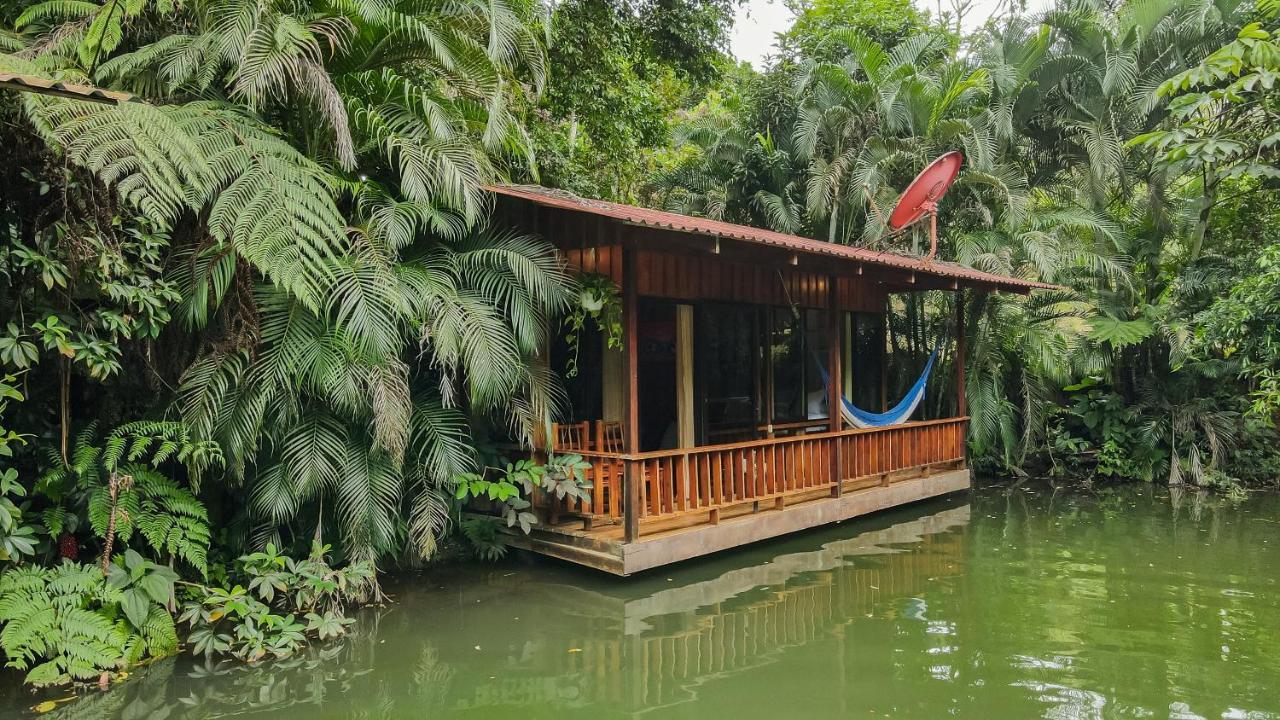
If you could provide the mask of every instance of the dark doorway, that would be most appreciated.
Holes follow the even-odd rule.
[[[853,317],[853,354],[851,372],[853,380],[853,391],[850,398],[858,408],[872,412],[880,412],[885,409],[884,392],[885,316],[879,314],[855,313]]]
[[[701,307],[696,323],[697,347],[695,353],[699,381],[696,396],[701,399],[699,443],[715,443],[753,434],[761,421],[759,407],[759,361],[762,353],[759,338],[759,312],[755,306],[708,304]]]
[[[676,336],[675,303],[642,299],[638,307],[638,368],[640,444],[642,451],[677,447],[676,419],[677,415],[675,386],[676,380],[676,357],[675,346]]]
[[[563,410],[560,421],[575,422],[603,418],[602,400],[603,396],[602,369],[603,361],[603,335],[593,323],[588,322],[582,332],[575,349],[565,339],[566,333],[562,330],[554,332],[551,353],[552,367],[561,371],[568,404]],[[570,374],[570,370],[576,367],[576,374]]]

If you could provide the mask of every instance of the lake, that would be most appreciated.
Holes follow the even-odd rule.
[[[291,659],[248,667],[182,657],[157,662],[105,693],[91,691],[40,717],[150,719],[270,718],[284,720],[419,718],[805,718],[1280,718],[1280,496],[1256,496],[1243,501],[1147,486],[1064,489],[1033,483],[1020,486],[995,485],[623,580],[542,559],[512,557],[496,565],[447,568],[388,580],[394,603],[361,611],[350,637]],[[7,682],[0,690],[0,717],[26,716],[37,701],[70,694],[32,695]]]

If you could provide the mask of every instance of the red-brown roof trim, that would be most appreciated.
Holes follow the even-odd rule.
[[[0,88],[4,88],[103,104],[117,105],[121,103],[138,101],[136,97],[130,94],[86,85],[65,82],[37,76],[6,72],[0,72]]]
[[[777,247],[793,252],[830,257],[871,265],[879,265],[939,277],[949,278],[964,286],[985,286],[1024,294],[1034,289],[1058,289],[1054,285],[988,273],[950,262],[911,257],[822,241],[746,226],[669,212],[580,197],[566,191],[527,185],[493,185],[486,188],[497,194],[530,201],[543,206],[592,214],[638,225],[683,233],[703,235]]]

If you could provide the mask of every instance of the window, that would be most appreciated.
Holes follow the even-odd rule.
[[[852,390],[849,396],[855,405],[862,409],[872,412],[879,412],[884,409],[883,392],[883,367],[885,347],[884,316],[870,313],[854,313],[853,318],[853,356],[851,360]]]
[[[768,352],[772,393],[772,420],[776,423],[797,421],[804,419],[803,389],[804,385],[803,340],[803,326],[789,308],[769,308],[770,328]]]
[[[769,351],[773,396],[773,423],[783,423],[828,418],[825,386],[817,365],[828,361],[828,330],[826,326],[826,310],[801,310],[798,317],[788,308],[771,308],[768,312],[771,319],[771,327]]]
[[[695,360],[700,363],[699,368],[703,400],[702,417],[705,435],[714,438],[726,430],[747,428],[753,430],[757,423],[757,361],[756,325],[757,313],[754,307],[711,304],[702,307],[697,323],[697,335],[702,344],[695,352]]]
[[[805,322],[804,342],[806,349],[803,360],[805,372],[805,420],[824,419],[828,417],[828,395],[819,365],[824,369],[829,361],[830,335],[827,325],[828,312],[824,310],[806,310],[804,314]]]

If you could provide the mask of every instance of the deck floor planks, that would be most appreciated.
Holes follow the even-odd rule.
[[[554,527],[540,527],[529,538],[514,538],[514,546],[622,576],[839,521],[966,489],[970,483],[970,471],[962,466],[931,473],[919,467],[885,474],[883,479],[873,476],[843,480],[844,494],[833,498],[824,484],[789,493],[785,508],[778,509],[771,503],[744,502],[716,507],[719,524],[708,524],[708,509],[646,519],[646,528],[637,542],[625,543],[622,524],[600,524],[584,530],[581,522],[567,520]]]

